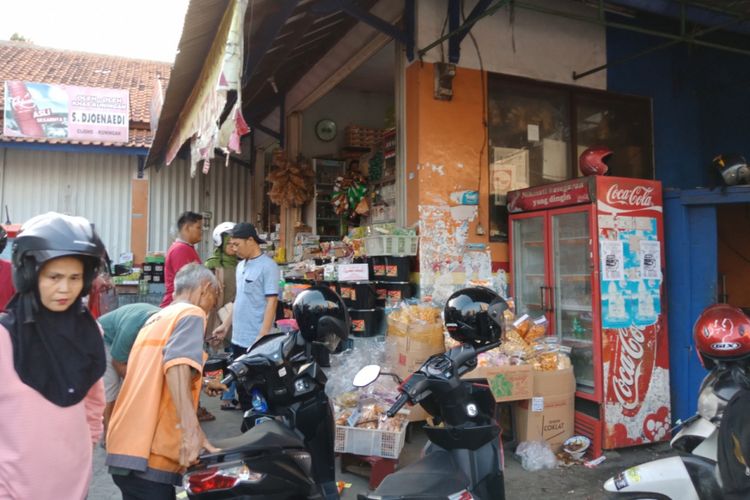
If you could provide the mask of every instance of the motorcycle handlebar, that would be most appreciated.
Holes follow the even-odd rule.
[[[409,398],[407,394],[402,392],[398,398],[391,407],[386,413],[387,417],[391,418],[408,402]]]
[[[230,372],[229,374],[220,381],[220,383],[227,386],[236,380],[236,378],[235,374]]]

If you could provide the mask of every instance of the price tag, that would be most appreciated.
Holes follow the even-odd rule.
[[[531,402],[531,411],[534,412],[539,412],[543,411],[544,407],[544,398],[542,397],[532,397]]]

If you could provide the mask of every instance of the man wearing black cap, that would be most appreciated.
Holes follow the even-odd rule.
[[[258,235],[254,226],[246,222],[236,224],[230,233],[230,244],[234,246],[237,258],[241,259],[236,269],[236,293],[231,313],[223,323],[213,331],[212,337],[216,340],[225,336],[231,325],[233,329],[231,345],[234,356],[244,354],[257,338],[266,335],[270,330],[275,319],[279,290],[279,270],[277,264],[263,252],[259,245],[265,243]],[[238,385],[238,397],[242,411],[252,408],[250,397],[241,385]]]

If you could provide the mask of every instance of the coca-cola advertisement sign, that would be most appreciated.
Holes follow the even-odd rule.
[[[129,91],[124,89],[113,89],[85,87],[17,81],[6,81],[3,132],[5,136],[119,143],[129,142]]]
[[[621,406],[623,415],[632,417],[638,414],[648,387],[655,362],[656,340],[657,327],[654,325],[643,327],[633,325],[627,328],[616,329],[614,357],[611,367],[611,399]]]
[[[588,203],[593,199],[591,195],[592,189],[590,178],[582,178],[569,181],[533,187],[509,192],[507,196],[507,206],[510,213],[538,210]]]

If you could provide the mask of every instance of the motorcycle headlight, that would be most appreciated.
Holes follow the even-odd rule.
[[[221,466],[193,472],[186,474],[183,479],[183,487],[188,493],[197,494],[213,491],[230,489],[242,482],[249,483],[256,483],[261,481],[265,476],[265,474],[254,471],[241,462],[230,462]]]
[[[697,406],[698,414],[705,419],[711,422],[717,417],[720,405],[720,399],[713,393],[713,384],[707,384],[701,391],[698,397],[698,402]]]

